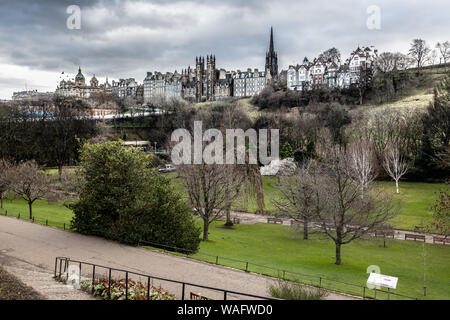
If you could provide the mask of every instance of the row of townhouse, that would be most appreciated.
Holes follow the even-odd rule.
[[[362,50],[359,46],[342,65],[340,61],[325,60],[321,58],[315,58],[311,63],[306,57],[302,64],[294,66],[292,64],[287,71],[287,89],[294,90],[300,91],[305,90],[310,90],[320,88],[347,88],[354,84],[359,83],[361,69],[372,68],[377,55],[377,51],[367,47]]]

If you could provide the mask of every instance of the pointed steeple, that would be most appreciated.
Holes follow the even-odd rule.
[[[271,27],[270,35],[270,39],[269,50],[266,55],[266,67],[265,65],[266,74],[268,75],[270,74],[271,79],[277,79],[278,77],[278,59],[277,54],[275,51],[274,44],[273,27]]]
[[[269,52],[272,53],[274,52],[274,48],[273,33],[273,27],[271,27],[270,42]]]

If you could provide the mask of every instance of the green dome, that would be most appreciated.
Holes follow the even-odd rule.
[[[85,79],[84,76],[81,72],[81,68],[80,67],[78,73],[75,78],[77,80],[83,80]]]

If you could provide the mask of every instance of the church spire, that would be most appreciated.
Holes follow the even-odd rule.
[[[271,27],[270,35],[270,39],[269,50],[267,53],[266,58],[266,64],[265,68],[266,72],[266,76],[270,76],[270,79],[275,80],[278,78],[278,59],[276,51],[275,53],[274,42],[273,31],[273,27]]]
[[[269,52],[272,53],[274,52],[274,48],[273,33],[273,27],[271,27],[270,41],[270,45]]]

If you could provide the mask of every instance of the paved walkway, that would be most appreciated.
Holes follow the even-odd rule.
[[[53,273],[56,256],[65,256],[74,259],[139,272],[156,276],[198,284],[258,295],[267,296],[268,285],[274,282],[273,278],[258,275],[197,261],[190,259],[125,245],[95,237],[86,236],[75,233],[31,223],[13,218],[0,216],[0,264],[6,265],[9,271],[19,268],[21,264],[32,265],[48,275]],[[192,292],[216,299],[223,298],[222,294],[196,288],[187,288],[186,292]],[[152,283],[152,285],[162,287],[180,297],[181,288],[168,283]],[[349,296],[331,293],[327,299],[356,299]]]
[[[232,211],[231,216],[232,218],[236,217],[240,219],[240,223],[245,224],[267,223],[267,216],[249,213],[239,212]],[[394,230],[394,235],[395,239],[401,240],[405,240],[405,234],[425,235],[426,243],[433,243],[433,236],[440,237],[439,235],[431,234],[427,234],[410,231],[400,230]],[[283,222],[283,225],[291,226],[291,219],[286,218],[282,218]]]

